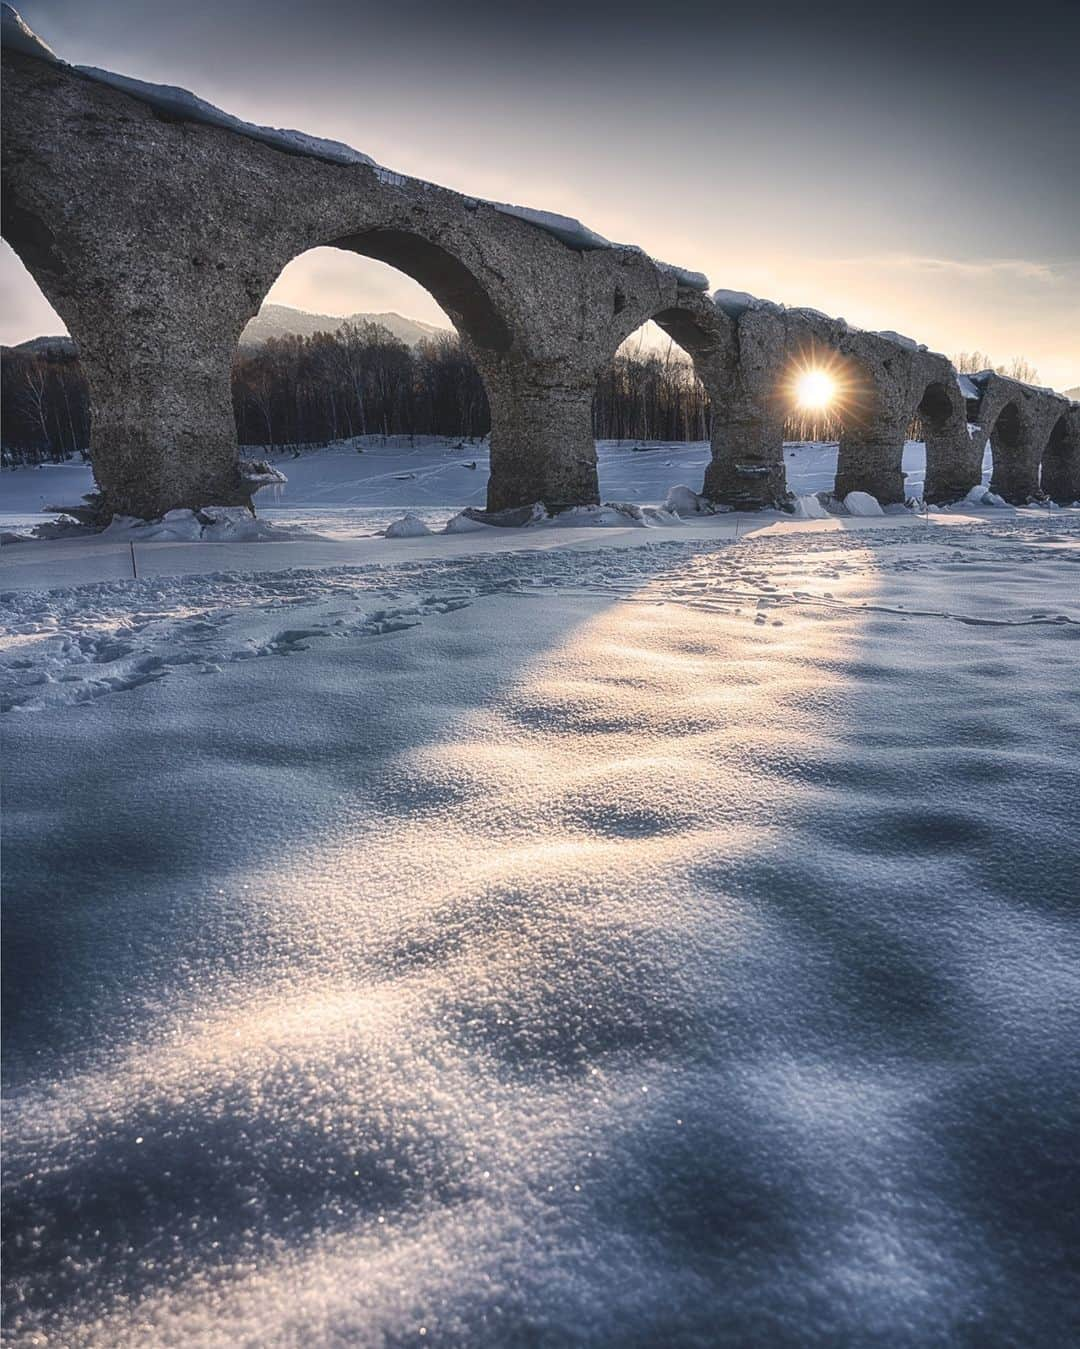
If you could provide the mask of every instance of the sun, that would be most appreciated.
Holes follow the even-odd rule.
[[[817,368],[810,368],[801,373],[796,382],[796,402],[800,409],[811,411],[821,411],[830,406],[836,396],[837,388],[835,379],[824,370]]]

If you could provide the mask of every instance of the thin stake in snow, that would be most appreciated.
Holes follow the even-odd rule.
[[[129,543],[131,562],[133,575],[133,579],[137,580],[138,576],[136,564],[134,545],[134,540],[128,542]]]

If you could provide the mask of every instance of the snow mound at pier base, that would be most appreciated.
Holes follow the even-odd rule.
[[[884,512],[878,500],[870,494],[862,491],[855,491],[847,494],[843,500],[844,507],[849,515],[860,517],[882,516]]]
[[[107,537],[128,539],[133,542],[249,542],[295,538],[318,538],[316,534],[301,527],[275,524],[256,517],[243,507],[207,506],[198,511],[178,509],[167,512],[160,519],[144,520],[136,517],[116,515],[103,532]]]
[[[392,522],[385,530],[385,536],[392,539],[401,538],[410,538],[428,536],[433,532],[424,521],[415,515],[407,513],[399,519]]]

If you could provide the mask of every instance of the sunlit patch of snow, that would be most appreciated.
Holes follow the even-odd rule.
[[[685,1343],[852,1343],[947,1344],[975,1323],[986,1341],[1051,1343],[1071,1304],[1060,1200],[1073,1161],[1077,1078],[1075,655],[1080,524],[998,512],[980,524],[789,520],[747,540],[633,530],[636,546],[563,547],[548,529],[468,535],[471,556],[111,581],[4,594],[6,687],[41,702],[5,719],[7,996],[6,1204],[19,1241],[6,1259],[8,1334],[54,1346],[348,1343]],[[63,693],[129,675],[136,679],[90,698]],[[173,548],[188,567],[220,544]]]

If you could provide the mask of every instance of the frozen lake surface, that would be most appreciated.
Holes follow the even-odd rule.
[[[681,529],[506,531],[428,539],[141,546],[138,582],[100,540],[6,547],[0,673],[5,744],[7,1332],[12,1343],[55,1346],[386,1345],[1061,1345],[1075,1311],[1080,970],[1080,515],[988,511],[981,516],[759,523],[738,536],[724,516]]]

